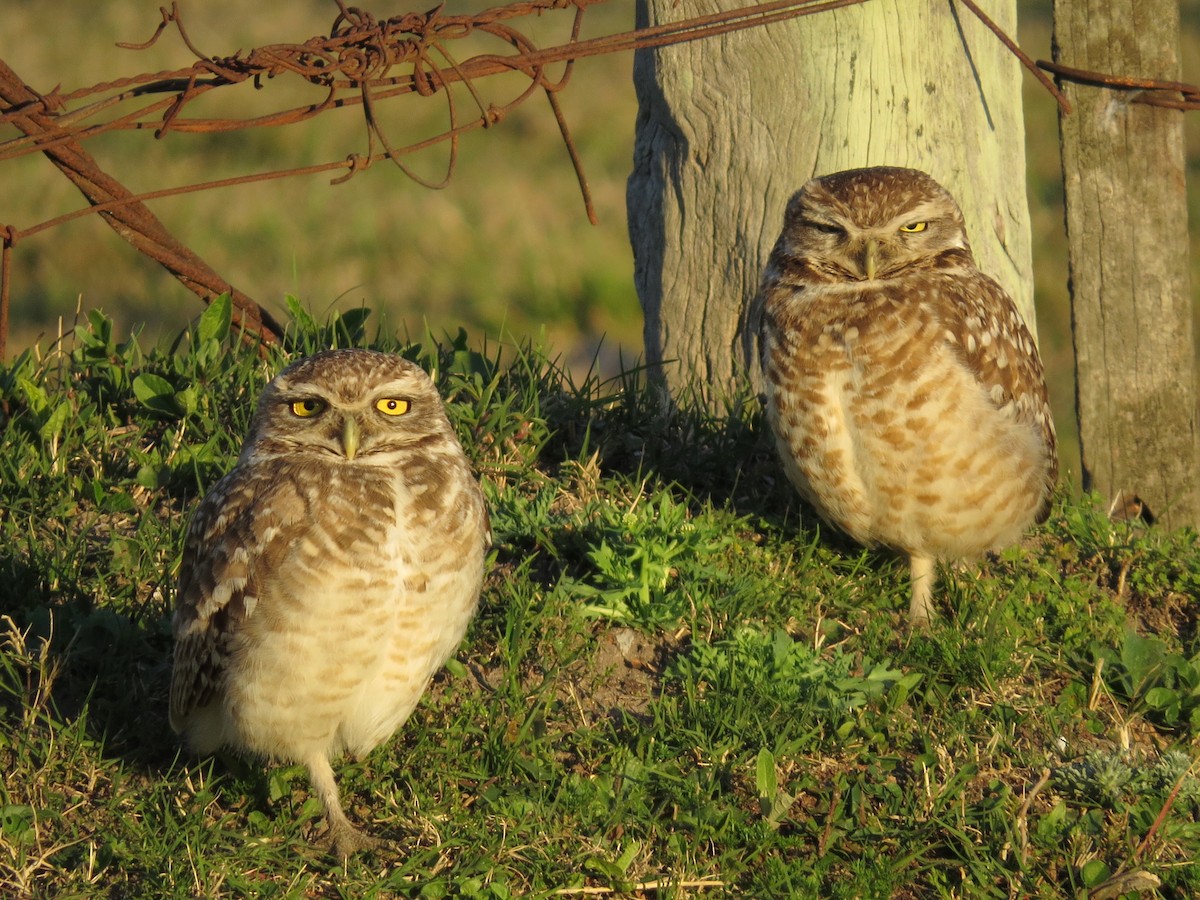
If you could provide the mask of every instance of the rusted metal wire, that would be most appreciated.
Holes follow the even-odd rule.
[[[231,295],[236,323],[249,338],[270,343],[282,337],[282,330],[269,314],[250,298],[224,280],[199,257],[170,234],[158,218],[125,187],[102,171],[92,156],[77,142],[57,144],[45,154],[77,187],[93,207],[103,206],[102,217],[118,234],[141,252],[157,261],[193,292],[207,300],[224,293]],[[10,123],[27,135],[35,137],[53,126],[53,115],[38,111],[37,95],[22,84],[11,69],[0,59],[0,100],[10,108],[25,110],[23,114],[12,118]],[[8,296],[11,249],[22,232],[8,225],[4,235],[3,277],[0,281],[4,314],[0,320],[7,324]]]
[[[960,0],[1004,45],[1022,64],[1053,96],[1064,114],[1070,114],[1071,110],[1069,102],[1053,81],[1042,72],[1034,61],[1021,49],[1017,43],[994,22],[991,18],[987,16],[974,0]]]
[[[10,228],[6,226],[0,226],[0,281],[0,361],[7,359],[7,345],[9,310],[8,298],[11,278],[11,261],[13,242]]]
[[[1186,83],[1107,74],[1071,67],[1045,60],[1037,60],[1037,66],[1053,74],[1060,79],[1093,86],[1128,92],[1130,102],[1159,107],[1188,111],[1200,109],[1200,86]]]
[[[97,214],[134,246],[156,260],[205,301],[230,291],[244,333],[267,344],[282,337],[282,329],[256,302],[230,285],[173,236],[144,205],[149,200],[218,188],[328,171],[340,183],[380,161],[390,161],[411,178],[430,188],[444,187],[454,175],[460,136],[473,130],[492,127],[537,92],[547,98],[578,179],[590,221],[596,222],[586,176],[556,96],[570,82],[573,62],[586,57],[697,40],[863,3],[870,0],[776,0],[632,31],[579,40],[585,11],[608,0],[522,0],[471,15],[444,15],[443,7],[379,20],[365,10],[334,0],[339,9],[329,33],[298,44],[274,44],[224,57],[206,55],[190,37],[177,4],[160,8],[161,20],[147,42],[119,44],[126,49],[145,49],[173,29],[196,60],[186,67],[103,82],[65,92],[57,88],[44,95],[33,90],[0,61],[0,125],[16,126],[20,136],[0,142],[0,161],[42,152],[80,188],[90,206],[21,229],[0,223],[5,252],[0,257],[0,359],[4,358],[12,248],[19,240],[84,215]],[[172,132],[204,133],[298,124],[329,110],[361,107],[367,138],[367,152],[336,161],[135,193],[102,171],[82,144],[97,135],[118,130],[152,130],[157,138]],[[216,89],[249,81],[258,86],[281,75],[301,78],[325,91],[319,102],[244,119],[212,119],[186,115],[195,100]],[[398,147],[381,126],[378,104],[412,92],[428,98],[441,93],[450,125],[439,135]],[[512,23],[524,17],[574,9],[570,38],[560,45],[539,48]],[[448,145],[446,171],[439,180],[423,180],[404,163],[406,155],[444,142]],[[486,76],[516,72],[529,80],[516,96],[500,104],[484,101],[475,84]],[[972,0],[961,1],[1065,104],[1061,91]],[[479,34],[507,46],[511,53],[482,53],[458,62],[448,49],[451,42]],[[450,86],[461,83],[474,109],[465,114]],[[565,64],[557,80],[549,76],[547,66]]]
[[[257,303],[228,284],[171,235],[144,205],[152,199],[303,174],[341,171],[341,182],[379,161],[389,160],[426,187],[444,187],[454,174],[459,137],[469,131],[493,126],[537,91],[546,94],[579,182],[590,221],[596,221],[585,174],[556,95],[569,84],[574,59],[701,38],[858,3],[866,0],[807,0],[756,4],[720,14],[580,42],[584,11],[606,0],[526,0],[467,16],[447,16],[440,6],[426,13],[410,13],[380,21],[365,11],[335,0],[339,11],[328,36],[317,36],[301,44],[276,44],[222,58],[205,55],[188,33],[177,4],[161,8],[161,21],[147,42],[121,45],[130,49],[150,47],[172,27],[197,60],[189,67],[108,81],[66,92],[57,89],[42,96],[25,85],[11,68],[0,67],[0,124],[15,125],[22,135],[0,143],[0,161],[41,151],[79,187],[91,205],[22,229],[6,225],[3,238],[9,251],[19,239],[96,212],[126,240],[158,261],[205,302],[222,292],[230,292],[244,333],[267,344],[279,339],[283,331]],[[335,162],[253,174],[135,194],[104,173],[82,146],[83,141],[109,131],[152,129],[158,138],[170,132],[207,132],[297,124],[331,109],[361,106],[368,138],[367,152]],[[203,119],[185,115],[194,100],[219,87],[280,76],[295,75],[325,89],[325,97],[318,103],[248,119]],[[431,96],[444,95],[451,125],[442,134],[405,146],[395,146],[379,122],[377,103],[407,93]],[[541,49],[509,23],[523,16],[573,8],[574,22],[568,42]],[[506,72],[523,73],[530,82],[514,99],[500,105],[485,103],[473,84],[480,78]],[[405,155],[442,142],[450,144],[446,172],[438,182],[422,180],[402,161]],[[457,63],[448,49],[448,42],[474,34],[496,38],[515,51],[509,54],[482,54]],[[450,85],[462,82],[476,106],[473,118],[462,117]],[[7,309],[11,251],[0,260],[6,274],[0,282],[0,305]],[[552,80],[546,67],[565,62],[563,74]]]

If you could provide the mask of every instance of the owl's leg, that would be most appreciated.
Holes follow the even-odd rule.
[[[935,576],[935,560],[929,557],[913,555],[910,559],[911,585],[911,600],[909,614],[910,625],[916,628],[927,627],[935,615],[932,599]]]
[[[319,842],[319,846],[332,852],[344,859],[361,850],[379,847],[383,842],[364,833],[353,826],[345,815],[340,802],[339,793],[333,770],[328,758],[322,755],[307,761],[312,786],[323,804],[326,814],[327,832]]]

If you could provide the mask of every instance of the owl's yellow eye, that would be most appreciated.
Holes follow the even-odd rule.
[[[410,405],[408,400],[397,398],[384,398],[377,401],[375,405],[378,410],[389,416],[399,416],[405,414],[409,409]]]
[[[305,418],[313,417],[323,410],[325,405],[323,402],[317,399],[309,398],[292,402],[291,407],[292,413],[298,417]]]
[[[927,222],[923,221],[919,221],[900,226],[899,231],[906,233],[916,233],[923,232],[927,227]]]

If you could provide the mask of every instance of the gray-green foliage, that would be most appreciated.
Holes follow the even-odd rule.
[[[1200,892],[1197,779],[1200,556],[1194,532],[1162,533],[1108,520],[1089,498],[1059,498],[1049,523],[1021,546],[942,578],[941,621],[926,635],[903,629],[905,573],[893,558],[857,547],[816,524],[782,479],[753,400],[738,399],[718,418],[649,395],[635,369],[612,381],[573,377],[541,347],[476,344],[464,333],[405,341],[370,332],[366,310],[318,322],[295,301],[285,347],[242,346],[224,302],[215,303],[174,347],[145,350],[94,312],[61,344],[0,364],[0,892],[20,896],[517,896],[587,888],[677,896],[1073,896],[1121,871],[1141,868],[1161,878],[1170,897]],[[463,648],[397,737],[366,760],[342,763],[338,772],[351,815],[399,845],[398,852],[334,864],[309,843],[321,815],[301,769],[182,756],[164,718],[170,652],[169,599],[188,512],[234,461],[259,389],[293,355],[346,344],[378,346],[416,359],[432,373],[488,496],[497,546],[480,613]]]
[[[1081,757],[1063,765],[1053,772],[1054,786],[1066,797],[1083,805],[1100,805],[1114,809],[1123,806],[1130,807],[1147,800],[1157,809],[1174,793],[1173,801],[1189,806],[1200,802],[1200,775],[1190,757],[1179,749],[1172,749],[1148,759],[1140,759],[1125,751],[1090,749]]]

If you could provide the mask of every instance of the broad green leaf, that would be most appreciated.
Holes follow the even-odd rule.
[[[173,396],[175,401],[186,415],[190,415],[194,414],[198,406],[198,397],[197,392],[194,386],[190,386],[178,392]]]
[[[232,319],[232,306],[230,293],[223,293],[211,301],[197,323],[197,337],[199,342],[215,341],[220,342],[225,340],[229,333]]]
[[[39,429],[39,436],[48,444],[55,445],[64,427],[71,412],[71,404],[65,400],[57,405]]]
[[[362,344],[365,339],[365,323],[372,313],[372,309],[365,307],[356,307],[341,313],[338,320],[339,327],[345,337],[353,344]]]
[[[150,373],[143,373],[134,378],[132,387],[136,397],[146,408],[168,415],[178,415],[181,411],[180,406],[175,397],[175,389],[172,384],[160,376]]]
[[[1144,637],[1131,631],[1126,634],[1121,651],[1121,662],[1129,676],[1131,693],[1135,695],[1141,692],[1151,679],[1156,679],[1163,665],[1166,652],[1165,645],[1158,639],[1151,637]]]
[[[1086,863],[1081,870],[1081,877],[1085,886],[1090,888],[1099,885],[1108,879],[1111,875],[1111,871],[1107,865],[1098,859],[1093,859]]]
[[[136,483],[150,490],[157,490],[166,482],[167,468],[163,466],[149,465],[140,466],[135,478]]]
[[[1176,725],[1181,709],[1181,698],[1179,692],[1168,688],[1156,687],[1148,691],[1145,696],[1145,702],[1152,709],[1161,713],[1163,721],[1170,726]]]
[[[616,867],[624,874],[627,874],[629,868],[641,850],[641,842],[634,840],[629,843],[615,862]]]
[[[758,752],[756,764],[756,789],[765,815],[769,810],[770,805],[773,801],[778,789],[775,759],[773,753],[765,747]]]
[[[49,405],[48,396],[42,387],[26,377],[19,377],[16,382],[30,409],[39,416],[43,414]]]
[[[164,396],[173,397],[175,392],[173,385],[168,381],[160,376],[150,373],[142,373],[133,380],[133,390],[138,399],[145,404]]]

